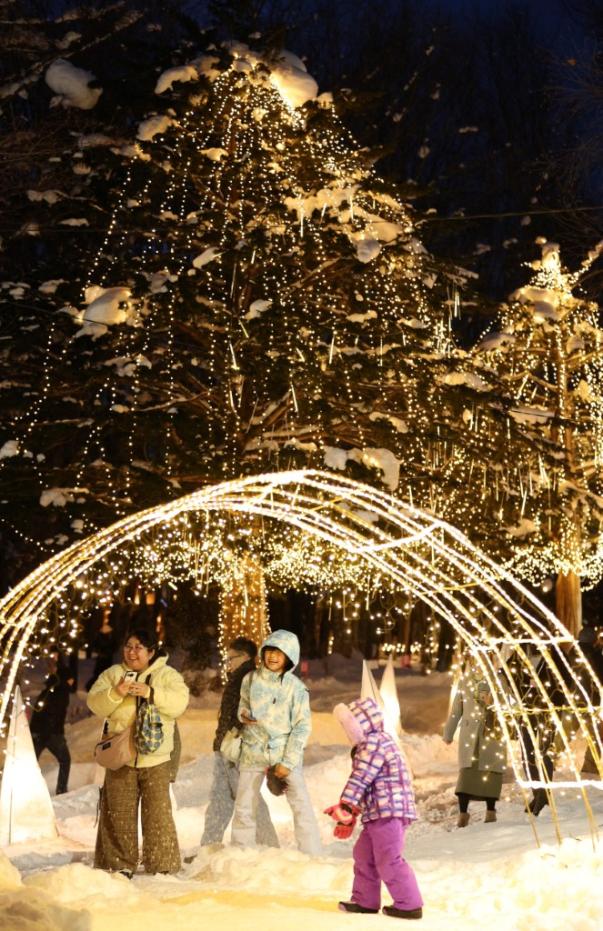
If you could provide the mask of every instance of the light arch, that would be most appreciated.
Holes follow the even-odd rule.
[[[383,578],[404,586],[452,625],[488,682],[498,723],[507,743],[511,768],[522,790],[539,785],[548,791],[558,835],[560,826],[556,816],[555,789],[572,789],[580,793],[588,814],[591,831],[596,833],[586,790],[590,786],[603,788],[603,747],[599,728],[603,698],[601,687],[575,641],[558,619],[509,573],[474,546],[461,531],[429,513],[344,476],[315,470],[297,470],[246,477],[209,486],[171,502],[133,514],[58,553],[34,570],[0,600],[0,675],[5,684],[0,703],[0,723],[5,719],[17,673],[39,619],[84,573],[124,545],[144,539],[144,534],[159,526],[168,526],[183,514],[225,512],[259,517],[291,525],[366,562]],[[538,745],[542,727],[552,727],[565,761],[562,781],[549,782]],[[591,776],[581,776],[571,742],[578,735],[589,747],[597,772]],[[526,779],[521,758],[521,743],[529,737],[537,746],[538,779]],[[538,714],[524,706],[520,677],[532,679],[538,700]],[[554,704],[551,700],[548,686],[536,668],[541,660],[558,693]]]

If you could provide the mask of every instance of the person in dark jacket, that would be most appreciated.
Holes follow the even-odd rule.
[[[590,681],[591,700],[596,707],[600,703],[599,688],[603,686],[603,629],[599,627],[594,627],[586,621],[579,635],[578,642],[594,673],[594,681]],[[581,772],[585,775],[591,775],[600,776],[600,767],[594,757],[591,746],[587,746]],[[599,740],[603,743],[603,721],[599,720],[598,733]]]
[[[55,653],[48,656],[48,675],[44,684],[44,688],[35,701],[30,723],[30,729],[37,759],[46,748],[57,759],[59,766],[56,795],[67,793],[71,761],[70,754],[65,737],[64,726],[74,679],[69,677],[69,671],[59,662],[59,655]]]
[[[92,651],[96,654],[96,658],[92,674],[85,687],[88,692],[92,686],[102,673],[113,665],[113,658],[117,645],[117,639],[115,631],[111,624],[111,610],[105,607],[103,611],[101,625],[93,638],[92,647]]]
[[[234,727],[240,727],[238,711],[242,681],[247,674],[256,668],[257,645],[252,641],[241,636],[230,643],[227,654],[228,677],[222,697],[213,747],[214,753],[213,777],[203,834],[201,840],[201,846],[222,842],[223,836],[233,814],[239,779],[239,770],[237,765],[227,760],[220,751],[221,744],[227,731]],[[258,802],[257,817],[256,840],[258,844],[275,847],[279,847],[278,839],[265,801],[261,796]]]

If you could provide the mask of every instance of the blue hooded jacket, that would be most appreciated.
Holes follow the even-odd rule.
[[[275,673],[266,668],[263,662],[258,670],[246,675],[241,686],[239,709],[239,719],[242,712],[255,719],[256,723],[244,726],[242,732],[242,747],[240,765],[244,768],[262,768],[279,763],[291,770],[302,764],[304,750],[311,731],[311,717],[308,691],[301,681],[293,672],[299,661],[300,649],[298,638],[290,631],[278,630],[268,636],[261,645],[260,654],[267,647],[279,648],[293,664],[284,674]]]

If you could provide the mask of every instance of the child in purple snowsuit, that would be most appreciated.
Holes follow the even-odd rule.
[[[351,836],[357,818],[360,813],[363,827],[354,847],[354,880],[351,901],[338,903],[340,910],[357,913],[378,913],[380,906],[380,885],[383,880],[393,899],[393,905],[384,907],[383,912],[389,916],[410,919],[421,919],[423,902],[414,872],[402,856],[406,827],[417,818],[414,795],[409,774],[394,739],[384,731],[383,716],[374,699],[368,698],[354,701],[348,706],[339,703],[333,713],[343,727],[354,749],[352,771],[338,803],[324,811],[336,821],[335,836],[342,839]]]

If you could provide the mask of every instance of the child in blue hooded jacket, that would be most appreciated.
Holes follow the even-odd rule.
[[[293,814],[296,842],[302,852],[315,855],[322,853],[319,830],[303,775],[303,753],[311,731],[311,720],[308,691],[293,671],[299,662],[300,646],[297,637],[289,631],[277,630],[266,638],[261,647],[261,663],[259,669],[247,674],[242,682],[238,716],[243,726],[239,781],[232,827],[232,843],[242,846],[255,846],[257,805],[264,776],[268,767],[274,767],[274,775],[287,780],[286,797]]]

